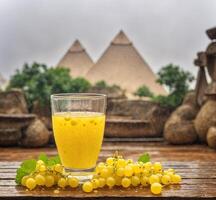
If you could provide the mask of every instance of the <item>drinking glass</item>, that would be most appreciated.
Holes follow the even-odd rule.
[[[83,180],[90,179],[98,158],[102,143],[104,133],[105,123],[106,99],[106,95],[101,94],[83,93],[64,93],[60,94],[55,94],[51,95],[52,122],[53,126],[54,136],[58,152],[62,163],[65,169],[82,181]]]

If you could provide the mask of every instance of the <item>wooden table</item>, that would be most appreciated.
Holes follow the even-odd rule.
[[[54,189],[29,191],[20,186],[16,186],[14,179],[16,169],[22,160],[24,159],[36,157],[40,152],[44,152],[50,155],[56,155],[56,148],[25,149],[19,148],[0,148],[0,199],[56,199],[54,198],[63,199],[81,199],[79,198],[88,199],[118,199],[122,198],[133,199],[188,199],[216,199],[216,152],[206,146],[202,145],[176,146],[167,145],[163,142],[105,142],[103,145],[102,151],[100,155],[100,160],[104,160],[105,157],[112,154],[115,150],[119,150],[127,158],[137,159],[139,155],[145,152],[149,152],[153,161],[160,161],[167,167],[174,167],[183,178],[182,184],[173,186],[165,187],[161,195],[157,196],[151,194],[149,188],[131,188],[129,189],[115,188],[111,190],[107,188],[105,189],[100,189],[88,194],[83,193],[80,189],[70,189],[62,190],[57,194],[54,193]]]

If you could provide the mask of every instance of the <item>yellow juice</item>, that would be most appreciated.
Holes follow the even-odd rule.
[[[66,168],[81,169],[88,169],[93,168],[96,164],[100,150],[103,138],[105,122],[105,115],[100,113],[88,112],[73,112],[69,113],[57,113],[52,116],[53,127],[55,140],[57,147],[62,163]]]

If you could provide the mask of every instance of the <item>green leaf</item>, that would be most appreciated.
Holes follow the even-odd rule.
[[[33,160],[26,160],[22,162],[20,168],[17,169],[16,176],[15,180],[17,184],[21,184],[22,177],[29,174],[35,170],[36,166],[36,160],[32,159]]]
[[[57,164],[61,164],[60,157],[57,155],[58,156],[50,157],[47,163],[48,166],[51,166]]]
[[[139,157],[138,160],[140,162],[141,162],[145,163],[150,161],[150,155],[147,153],[145,153]]]

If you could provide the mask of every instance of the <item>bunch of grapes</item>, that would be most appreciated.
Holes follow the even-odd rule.
[[[175,170],[171,168],[164,171],[162,164],[159,162],[152,163],[150,162],[134,162],[130,159],[125,160],[122,156],[116,155],[112,157],[108,157],[105,162],[101,162],[96,166],[95,171],[93,178],[89,181],[84,182],[82,185],[82,190],[88,193],[93,191],[94,189],[107,187],[110,188],[117,186],[125,188],[141,186],[144,187],[150,187],[151,192],[154,194],[160,194],[164,186],[172,184],[179,184],[181,181],[181,176],[175,173]],[[80,183],[78,179],[65,172],[64,167],[60,164],[56,164],[51,166],[47,166],[42,160],[38,160],[36,165],[36,169],[30,174],[22,178],[21,184],[31,190],[37,187],[46,187],[48,188],[56,185],[61,188],[70,187],[74,188],[78,187]]]
[[[31,190],[35,188],[37,187],[35,186],[46,187],[48,188],[53,186],[56,185],[61,188],[65,188],[67,186],[74,188],[78,187],[79,183],[78,179],[76,177],[70,176],[70,174],[65,173],[64,167],[60,164],[56,164],[52,166],[46,166],[44,162],[42,160],[38,160],[37,162],[35,171],[28,175],[23,177],[21,181],[21,184]]]
[[[159,162],[152,163],[150,162],[142,163],[144,162],[134,162],[130,159],[126,160],[121,156],[115,156],[107,158],[105,163],[101,162],[96,166],[95,170],[95,174],[92,180],[85,182],[82,186],[84,192],[91,192],[93,189],[107,187],[111,188],[115,186],[120,186],[124,188],[141,186],[146,187],[150,187],[151,192],[154,194],[159,194],[162,192],[162,188],[167,185],[174,184],[179,184],[181,181],[181,176],[175,173],[174,169],[163,170],[163,165]]]

